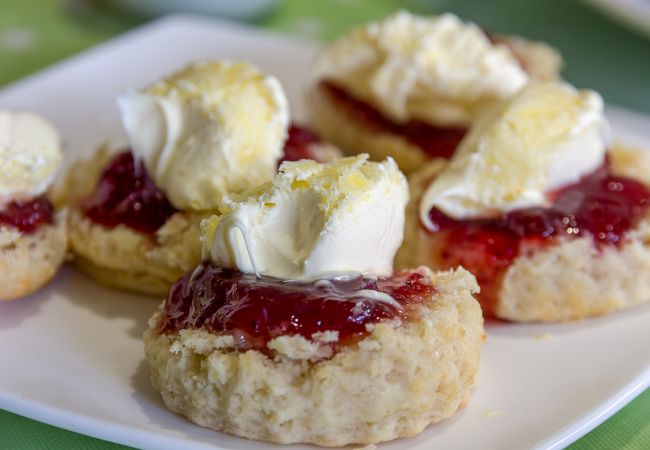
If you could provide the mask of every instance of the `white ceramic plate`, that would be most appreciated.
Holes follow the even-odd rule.
[[[0,407],[53,425],[132,446],[156,449],[199,448],[252,449],[273,447],[200,428],[167,411],[150,385],[140,337],[159,300],[124,294],[102,288],[67,267],[47,289],[27,299],[0,305]],[[431,427],[416,438],[384,444],[381,449],[480,448],[557,448],[568,444],[604,420],[650,384],[650,305],[606,317],[562,325],[489,325],[476,391],[468,405],[453,419]],[[300,77],[317,47],[313,45],[238,26],[188,17],[172,17],[154,23],[11,86],[0,93],[0,106],[35,110],[57,123],[67,141],[68,159],[87,154],[101,141],[124,142],[114,104],[115,95],[131,87],[141,86],[185,62],[200,57],[238,58],[252,60],[284,82],[293,103],[295,117],[301,118]],[[650,119],[615,109],[610,114],[616,132],[650,147]]]
[[[612,18],[650,37],[650,1],[646,0],[583,0],[587,3],[595,7]]]

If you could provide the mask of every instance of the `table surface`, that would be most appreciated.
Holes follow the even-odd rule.
[[[488,2],[479,0],[322,0],[318,2],[299,0],[281,0],[273,12],[255,21],[259,26],[325,41],[330,40],[357,24],[383,17],[403,7],[422,13],[454,12],[495,32],[519,34],[548,42],[561,50],[566,60],[565,78],[577,86],[599,90],[607,102],[650,114],[650,40],[613,22],[580,2],[572,0],[495,0]],[[3,0],[0,4],[0,87],[75,53],[97,44],[142,23],[145,19],[111,8],[106,0]],[[592,449],[650,449],[650,390],[647,390],[623,409],[569,448],[573,450]],[[125,447],[56,428],[0,410],[0,448],[24,449],[51,448],[119,449]]]

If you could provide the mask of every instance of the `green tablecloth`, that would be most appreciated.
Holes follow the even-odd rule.
[[[421,12],[453,11],[496,32],[517,33],[546,41],[561,49],[567,61],[565,76],[571,83],[600,91],[608,102],[650,113],[650,40],[625,29],[598,14],[579,2],[563,0],[401,0],[322,0],[318,1],[282,0],[275,12],[257,21],[260,26],[295,34],[307,35],[325,40],[335,37],[353,25],[382,17],[400,8],[408,8]],[[94,45],[139,24],[144,20],[112,9],[100,0],[1,0],[0,5],[0,87],[10,82],[74,53]],[[588,449],[650,449],[650,389],[603,424],[570,447],[575,450]],[[107,449],[124,447],[59,429],[0,410],[0,449],[64,448]],[[2,362],[3,370],[12,362]]]

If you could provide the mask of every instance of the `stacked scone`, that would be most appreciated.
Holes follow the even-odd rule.
[[[326,48],[315,62],[307,88],[313,126],[323,137],[351,153],[368,152],[376,161],[391,155],[405,172],[411,172],[432,159],[450,157],[468,128],[482,109],[495,102],[510,98],[532,79],[556,79],[561,66],[561,56],[546,44],[529,42],[520,38],[491,36],[477,25],[463,21],[450,14],[420,18],[403,11],[393,16],[358,28]]]
[[[419,433],[428,425],[451,416],[467,400],[476,375],[484,333],[481,309],[472,294],[477,290],[475,279],[467,271],[432,272],[425,267],[393,273],[392,260],[403,238],[404,210],[408,197],[406,180],[391,159],[381,163],[368,162],[366,154],[323,164],[312,161],[284,162],[273,182],[242,194],[224,196],[219,213],[201,223],[205,262],[176,282],[145,335],[145,352],[152,371],[152,380],[168,408],[203,426],[250,438],[282,443],[310,443],[329,446],[373,443]]]
[[[604,116],[602,98],[593,91],[579,91],[564,82],[534,82],[514,97],[483,112],[460,145],[451,162],[430,165],[414,175],[411,182],[412,202],[408,211],[406,242],[400,253],[401,265],[424,264],[440,269],[462,265],[476,275],[481,287],[480,300],[486,314],[513,321],[561,321],[601,314],[650,300],[650,211],[649,162],[647,152],[609,147],[609,126]]]
[[[142,91],[125,94],[117,100],[129,140],[130,149],[115,155],[102,148],[90,160],[77,164],[68,177],[66,194],[71,205],[70,224],[70,244],[77,266],[98,280],[111,286],[150,294],[163,295],[177,278],[200,262],[199,222],[217,207],[222,196],[230,192],[239,192],[271,180],[280,160],[308,157],[326,160],[337,156],[337,150],[322,144],[314,134],[291,126],[288,140],[289,111],[285,95],[278,81],[245,62],[219,61],[202,61],[187,66]]]
[[[55,128],[44,119],[28,112],[0,110],[0,271],[3,277],[0,287],[0,300],[12,300],[34,292],[53,277],[63,260],[66,250],[65,211],[56,212],[45,194],[53,181],[62,159],[61,140]]]

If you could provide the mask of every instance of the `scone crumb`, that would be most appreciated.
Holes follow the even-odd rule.
[[[156,237],[158,242],[164,242],[175,235],[181,232],[190,225],[190,221],[189,221],[187,216],[183,214],[173,214],[167,221],[163,226],[156,231]]]
[[[534,335],[533,334],[533,339],[540,341],[547,341],[553,339],[553,337],[551,334],[545,333],[538,333]]]
[[[207,355],[211,353],[216,349],[225,349],[234,348],[235,344],[234,336],[225,334],[224,335],[214,334],[208,332],[204,330],[197,330],[187,329],[180,331],[180,344],[184,347],[190,348],[195,353],[201,355]],[[173,344],[171,348],[175,348]]]
[[[312,339],[319,342],[324,343],[331,343],[339,341],[339,335],[338,331],[326,331],[324,332],[319,332],[312,334]]]
[[[0,247],[4,247],[14,243],[21,238],[21,232],[15,229],[7,227],[0,227]]]
[[[482,415],[486,418],[490,418],[494,417],[503,416],[504,414],[504,412],[497,410],[488,410]]]
[[[268,349],[276,352],[280,355],[296,360],[309,360],[313,361],[328,358],[332,356],[333,352],[331,347],[320,342],[315,342],[298,335],[292,336],[282,336],[272,339],[267,345]],[[338,340],[338,332],[336,336]]]

